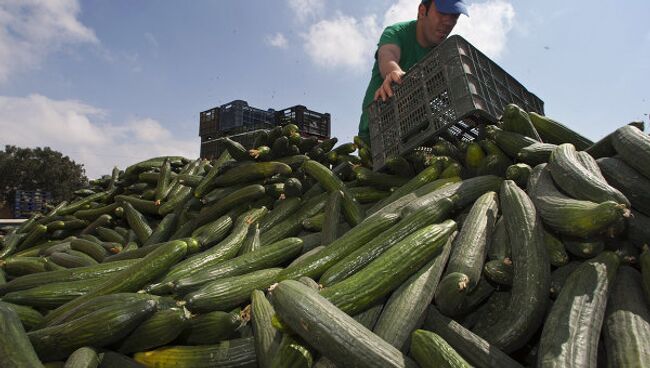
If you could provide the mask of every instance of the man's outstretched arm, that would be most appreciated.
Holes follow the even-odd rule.
[[[393,93],[391,85],[393,82],[397,83],[401,83],[401,78],[405,73],[398,64],[400,60],[401,52],[399,46],[392,44],[385,44],[380,47],[377,54],[379,70],[381,75],[384,79],[384,81],[379,89],[375,92],[374,99],[376,100],[381,98],[384,101],[393,96]]]

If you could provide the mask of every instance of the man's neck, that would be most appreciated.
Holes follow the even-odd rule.
[[[424,26],[421,20],[417,18],[416,23],[416,40],[419,45],[424,48],[431,48],[437,45],[438,44],[429,44],[426,39],[425,37],[424,30]]]

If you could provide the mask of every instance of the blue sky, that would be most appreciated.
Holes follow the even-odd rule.
[[[301,103],[313,110],[332,113],[334,135],[347,142],[356,134],[361,102],[369,79],[377,39],[384,26],[415,17],[418,0],[387,0],[357,1],[329,0],[214,1],[92,0],[0,0],[0,145],[11,144],[26,147],[51,146],[85,165],[89,178],[109,173],[114,164],[122,168],[131,163],[157,155],[178,154],[197,158],[199,150],[198,125],[199,112],[235,99],[245,99],[254,107],[279,109]],[[650,110],[650,3],[646,0],[626,0],[623,10],[619,2],[469,0],[470,18],[463,17],[455,29],[546,102],[546,114],[595,140],[633,119],[647,121]]]

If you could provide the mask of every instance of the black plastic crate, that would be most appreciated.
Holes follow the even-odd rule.
[[[408,71],[399,85],[394,87],[395,96],[385,102],[379,101],[373,102],[369,107],[369,124],[374,170],[381,170],[385,165],[385,160],[392,155],[402,155],[420,147],[429,145],[443,133],[450,135],[460,140],[472,141],[481,135],[481,127],[486,123],[494,123],[508,103],[515,103],[525,110],[543,114],[543,101],[529,91],[520,83],[461,36],[455,35],[448,38]]]
[[[330,138],[331,132],[331,115],[328,113],[320,113],[306,108],[306,106],[300,105],[296,105],[276,112],[275,117],[276,124],[283,126],[289,124],[293,124],[297,125],[302,136],[308,137],[312,136],[321,139],[326,139]]]
[[[201,143],[201,150],[200,154],[201,158],[210,159],[214,159],[219,157],[226,149],[225,145],[221,142],[220,138],[219,138]],[[231,135],[227,135],[227,137],[241,144],[248,149],[252,149],[255,141],[256,135],[261,130],[266,130],[264,129],[258,129],[256,130],[250,131]]]

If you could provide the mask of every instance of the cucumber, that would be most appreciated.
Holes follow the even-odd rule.
[[[15,277],[28,275],[32,274],[41,273],[48,271],[45,265],[49,262],[45,258],[39,257],[10,257],[0,261],[0,268],[4,268],[4,270],[7,274]]]
[[[221,278],[235,276],[255,271],[278,266],[296,257],[302,251],[302,240],[299,238],[288,238],[261,248],[260,249],[229,260],[218,263],[210,267],[206,267],[187,276],[179,279],[173,282],[174,291],[178,294],[183,295],[191,291],[198,289],[203,285],[207,283]]]
[[[272,359],[274,355],[275,351],[278,347],[282,336],[280,332],[273,327],[271,321],[275,311],[272,305],[267,299],[262,291],[258,290],[254,290],[251,295],[251,320],[255,342],[255,349],[258,363],[261,368],[270,368]]]
[[[234,308],[247,301],[252,291],[257,289],[266,288],[275,282],[281,269],[277,268],[271,268],[252,272],[247,274],[229,277],[217,280],[204,285],[201,289],[186,295],[184,299],[186,308],[195,313],[203,313],[215,311],[225,311]]]
[[[390,173],[403,177],[407,178],[411,178],[415,176],[415,173],[409,162],[404,158],[400,156],[394,155],[396,156],[391,156],[386,159],[385,164]],[[361,155],[361,148],[364,147],[360,147],[360,157]]]
[[[72,254],[60,252],[57,252],[47,257],[47,261],[63,267],[68,268],[85,267],[94,265],[99,263],[91,257],[83,253],[79,252],[77,253],[83,254],[83,257],[78,254]]]
[[[371,208],[369,212],[373,213],[380,208],[389,204],[395,201],[399,198],[420,188],[429,183],[433,182],[438,179],[442,171],[442,165],[433,164],[433,165],[427,167],[416,176],[403,185],[394,190],[389,197],[381,201]]]
[[[154,199],[156,204],[160,204],[160,203],[167,195],[170,189],[171,171],[171,165],[168,159],[165,159],[160,167],[159,177],[157,181],[155,190]]]
[[[554,270],[551,275],[551,283],[550,296],[554,299],[558,296],[561,290],[570,274],[578,268],[582,263],[578,261],[571,261],[565,265]]]
[[[0,356],[3,366],[12,367],[43,367],[22,325],[17,313],[10,307],[5,304],[0,304],[0,318],[2,322],[0,326]]]
[[[71,281],[58,283],[52,283],[24,290],[9,292],[3,296],[3,301],[16,304],[28,306],[53,309],[60,306],[78,297],[86,294],[90,291],[108,280],[107,276],[86,280]]]
[[[163,292],[171,289],[171,282],[185,276],[198,272],[205,267],[219,263],[235,257],[238,252],[251,224],[266,213],[266,208],[249,210],[238,217],[232,232],[226,238],[216,245],[206,251],[192,256],[173,266],[159,283],[151,286],[148,290],[154,290],[160,286]]]
[[[646,245],[643,250],[640,257],[640,265],[642,273],[643,290],[644,290],[646,296],[646,300],[650,301],[650,252],[647,245]]]
[[[347,314],[354,314],[360,312],[373,305],[377,300],[398,287],[412,275],[442,250],[449,237],[456,229],[455,222],[448,220],[440,224],[427,226],[415,232],[395,245],[354,275],[338,283],[324,289],[319,293]]]
[[[502,216],[496,221],[493,232],[491,236],[489,247],[487,254],[489,260],[500,260],[511,257],[511,248],[509,238],[505,226],[505,222],[503,216]]]
[[[492,344],[466,329],[455,321],[444,316],[433,306],[429,306],[424,324],[424,328],[432,331],[439,335],[452,347],[457,351],[471,364],[477,367],[486,368],[521,368],[522,366],[502,351]]]
[[[597,160],[598,165],[602,170],[605,177],[609,183],[622,191],[625,196],[629,199],[633,208],[650,217],[650,179],[645,177],[636,170],[617,157],[606,157]]]
[[[132,353],[158,347],[173,342],[189,325],[189,314],[186,310],[179,308],[171,308],[157,311],[148,319],[140,324],[120,345],[119,351],[123,353]]]
[[[512,103],[505,106],[502,116],[502,130],[518,133],[541,142],[542,139],[531,121],[528,113],[515,104]]]
[[[570,144],[562,144],[557,147],[551,155],[548,166],[553,179],[564,192],[577,199],[588,200],[596,202],[614,201],[629,208],[630,204],[629,200],[617,189],[611,186],[605,181],[586,169],[579,161],[574,147]]]
[[[566,251],[565,246],[560,240],[551,233],[545,230],[544,231],[544,241],[549,259],[550,264],[555,267],[560,267],[567,264],[569,261],[569,257]]]
[[[112,229],[101,226],[96,228],[97,237],[102,240],[108,242],[114,242],[122,244],[126,243],[124,236],[120,234],[116,231]]]
[[[256,358],[253,337],[249,337],[230,340],[221,342],[215,345],[199,346],[167,346],[154,350],[145,352],[141,352],[134,354],[134,360],[139,363],[149,367],[174,367],[179,368],[224,367],[233,367],[252,368],[256,367]]]
[[[288,267],[281,272],[278,279],[281,280],[298,278],[302,276],[308,276],[314,278],[321,276],[327,269],[343,258],[387,229],[399,220],[399,216],[394,214],[388,214],[381,216],[374,216],[366,220],[346,233],[338,239],[329,245],[322,251],[307,258],[298,264]]]
[[[249,185],[229,194],[215,203],[209,206],[203,207],[200,212],[197,222],[199,226],[213,221],[227,213],[229,210],[260,198],[264,196],[266,192],[264,186],[257,184]]]
[[[254,163],[247,163],[231,169],[216,177],[213,181],[214,185],[218,187],[224,187],[237,184],[241,184],[251,182],[257,180],[269,178],[275,175],[290,175],[292,171],[291,167],[283,163],[277,162],[256,162]]]
[[[484,330],[477,330],[476,333],[508,353],[524,346],[541,325],[547,308],[550,280],[550,266],[543,241],[543,231],[541,222],[530,199],[513,181],[505,180],[500,192],[501,206],[504,214],[505,224],[511,243],[518,245],[512,247],[512,260],[514,264],[512,294],[511,300],[508,307],[499,317],[495,324]]]
[[[603,241],[598,239],[587,240],[581,239],[570,239],[564,238],[563,242],[567,251],[573,255],[580,258],[592,258],[598,255],[605,249],[605,245]]]
[[[650,169],[648,163],[650,160],[650,137],[634,126],[626,125],[616,130],[613,134],[611,140],[616,152],[622,157],[625,162],[647,178],[650,179]]]
[[[52,360],[65,358],[77,349],[84,346],[92,346],[101,347],[109,345],[122,339],[132,330],[154,313],[157,304],[150,300],[141,300],[121,306],[100,309],[71,321],[29,332],[28,336],[38,355],[43,359]]]
[[[302,164],[305,172],[319,182],[319,184],[329,192],[340,191],[343,193],[342,205],[343,213],[350,226],[355,226],[363,220],[364,214],[359,204],[340,179],[324,166],[316,161],[309,160]]]
[[[650,245],[650,217],[644,215],[636,211],[632,210],[630,216],[627,220],[627,237],[630,242],[638,248],[642,250],[645,245]]]
[[[622,205],[612,201],[607,201],[600,203],[570,198],[562,193],[555,187],[551,174],[546,165],[542,164],[537,166],[533,171],[528,187],[532,198],[545,224],[554,232],[564,235],[585,238],[610,231],[615,224],[629,216],[629,211]],[[531,183],[536,180],[536,184]]]
[[[0,285],[0,296],[9,292],[28,289],[38,286],[57,282],[61,282],[91,279],[119,272],[138,262],[137,260],[127,260],[108,264],[98,264],[93,266],[59,271],[52,271],[45,273],[28,275],[16,278],[3,285]]]
[[[64,368],[97,368],[102,360],[95,349],[90,347],[81,347],[73,352],[67,359],[65,363]]]
[[[283,200],[278,201],[269,214],[259,221],[260,231],[264,232],[268,230],[289,216],[297,210],[301,205],[301,198],[288,198]]]
[[[302,221],[321,212],[324,207],[327,198],[327,194],[323,193],[315,197],[303,202],[299,209],[296,210],[274,226],[266,231],[262,231],[261,240],[262,246],[272,243],[285,238],[297,235],[302,229]]]
[[[485,277],[489,280],[497,284],[508,286],[512,286],[513,278],[513,267],[512,262],[509,258],[505,258],[501,260],[496,260],[490,261],[485,263],[484,270]]]
[[[10,303],[5,301],[0,301],[0,306],[4,306],[13,309],[17,313],[20,320],[25,330],[29,331],[34,327],[41,325],[43,322],[43,315],[39,312],[33,308],[21,305],[15,304]]]
[[[403,351],[407,349],[407,341],[411,332],[420,327],[427,307],[431,302],[450,253],[455,236],[451,235],[440,253],[395,291],[386,302],[376,323],[372,329],[374,333],[395,347]]]
[[[395,348],[372,333],[352,318],[337,308],[309,287],[299,282],[291,280],[287,280],[276,285],[272,291],[274,307],[278,315],[289,327],[323,355],[336,364],[342,366],[369,367],[418,367],[415,363]]]
[[[499,148],[511,158],[516,158],[518,153],[525,147],[532,145],[530,144],[541,143],[536,140],[517,133],[502,130],[494,125],[488,125],[485,130],[488,137],[494,141],[495,141]]]
[[[189,326],[186,332],[187,336],[181,338],[184,344],[191,345],[204,345],[215,344],[221,341],[226,340],[234,334],[237,329],[241,327],[243,322],[239,312],[229,312],[215,311],[196,316],[189,320]]]
[[[430,331],[418,329],[413,332],[411,343],[411,353],[420,366],[423,368],[445,367],[452,368],[468,368],[472,366],[459,354],[442,338],[438,335]]]
[[[173,241],[155,250],[139,261],[116,274],[115,277],[98,286],[83,296],[77,298],[63,305],[50,313],[45,317],[48,322],[68,312],[72,309],[95,297],[108,294],[120,292],[138,291],[145,285],[151,281],[161,276],[166,270],[185,256],[188,247],[186,242],[181,241]]]
[[[261,245],[260,235],[259,222],[253,227],[249,228],[248,232],[243,242],[238,255],[239,256],[256,251],[256,250],[260,249]]]
[[[533,167],[539,164],[548,163],[551,153],[557,148],[557,144],[545,143],[535,143],[521,149],[517,155],[518,160],[527,164]]]
[[[367,265],[396,244],[414,232],[423,227],[446,219],[452,209],[452,203],[450,199],[443,198],[419,209],[384,231],[372,239],[363,244],[331,266],[320,278],[319,282],[325,286],[331,286],[349,277]],[[367,221],[377,216],[384,216],[390,212],[382,215],[380,211],[369,217]]]
[[[230,155],[226,149],[213,163],[212,167],[204,177],[202,181],[194,190],[194,196],[197,198],[202,198],[206,194],[211,191],[214,187],[214,179],[221,173],[223,169],[226,164],[233,161]]]
[[[95,261],[100,262],[104,261],[105,258],[110,255],[110,252],[105,248],[99,244],[81,239],[74,239],[70,244],[70,249],[82,252],[93,258]]]
[[[533,125],[543,141],[556,144],[570,143],[580,150],[584,150],[593,144],[593,142],[560,123],[549,118],[533,112],[529,112],[528,114]]]
[[[302,221],[302,225],[305,231],[319,232],[322,231],[322,227],[324,215],[324,213],[320,213],[316,215],[306,219]]]
[[[512,165],[507,168],[505,177],[506,179],[515,181],[516,184],[525,190],[530,175],[532,171],[532,169],[529,165],[520,163],[518,164]]]
[[[141,244],[145,244],[147,240],[153,231],[147,222],[146,218],[138,211],[128,202],[122,202],[122,207],[124,208],[127,221],[129,225],[134,231],[137,236],[138,240]]]
[[[603,329],[604,344],[607,351],[608,367],[641,367],[650,361],[650,348],[647,343],[650,339],[650,312],[641,287],[641,273],[628,266],[623,266],[619,269],[608,299]]]
[[[338,238],[338,227],[341,211],[341,204],[344,194],[340,191],[334,191],[329,194],[325,205],[321,241],[321,245],[325,246],[330,244]]]
[[[309,347],[297,336],[292,336],[288,334],[284,334],[280,344],[271,363],[271,368],[299,368],[303,367],[308,368],[312,366],[313,364],[314,355]]]
[[[226,236],[233,226],[233,218],[230,214],[226,214],[211,222],[197,228],[191,233],[191,237],[199,243],[201,249],[208,249],[222,240]]]
[[[538,367],[558,367],[581,366],[592,367],[596,365],[597,347],[603,321],[607,299],[621,259],[613,252],[604,252],[595,258],[583,264],[570,275],[552,307],[544,324],[539,344],[538,359]]]

